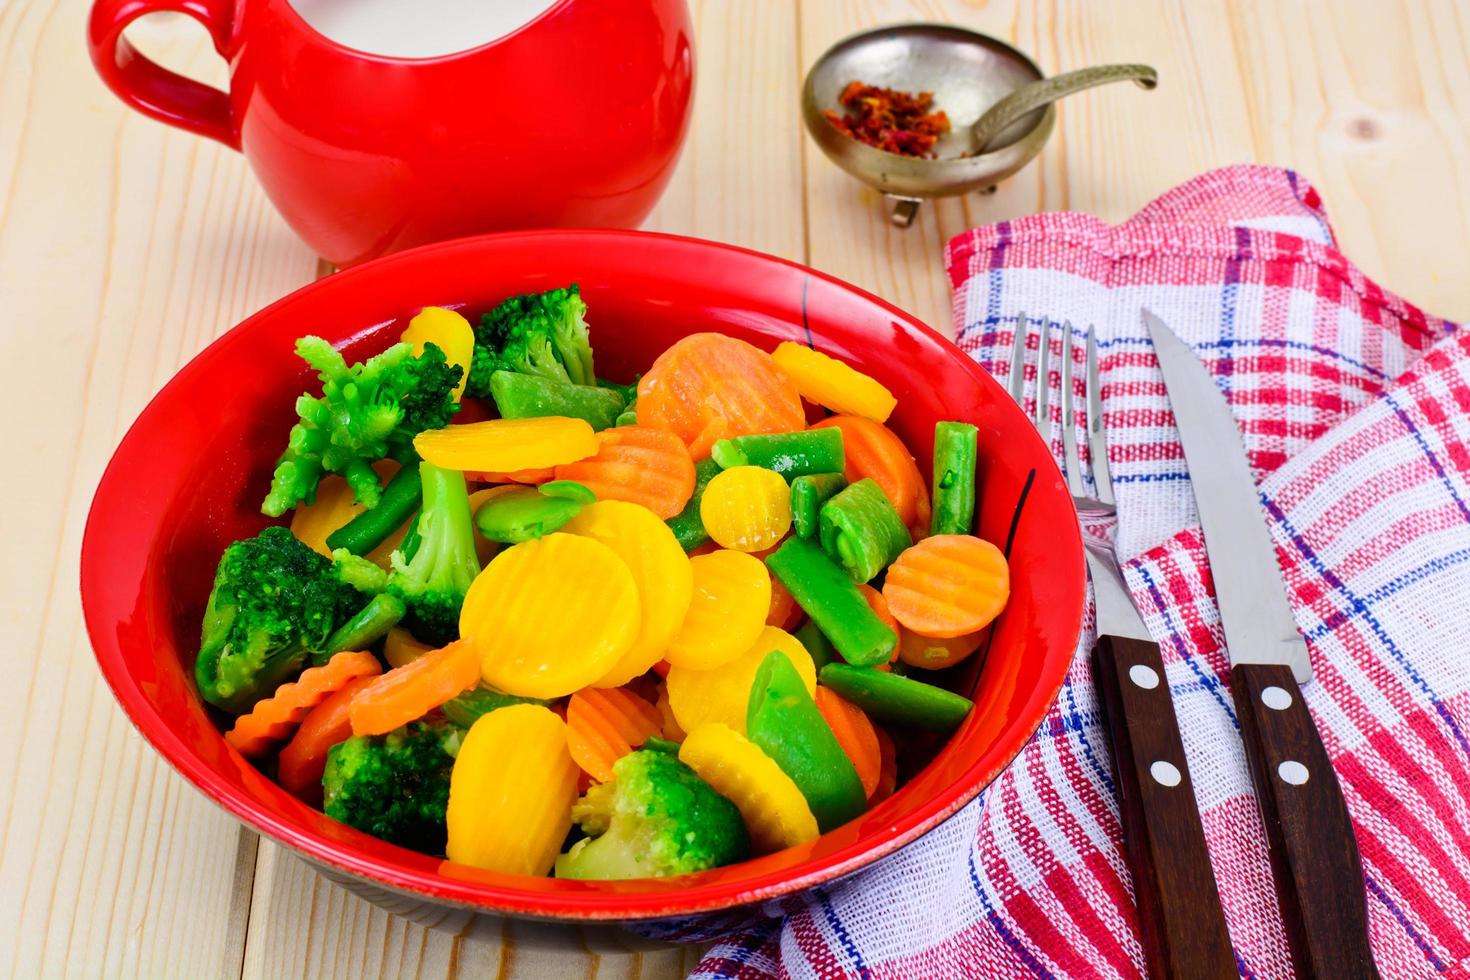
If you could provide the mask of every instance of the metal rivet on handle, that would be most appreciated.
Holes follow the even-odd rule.
[[[1291,694],[1283,688],[1276,686],[1268,686],[1261,691],[1261,701],[1267,707],[1274,710],[1284,710],[1290,706],[1293,700]]]
[[[1288,760],[1280,764],[1278,768],[1278,775],[1285,782],[1292,785],[1301,785],[1309,780],[1309,771],[1305,765],[1296,761]]]
[[[1142,664],[1136,664],[1129,668],[1128,675],[1133,684],[1142,689],[1154,689],[1160,684],[1159,674],[1151,668]]]
[[[1150,768],[1150,774],[1155,781],[1161,785],[1171,787],[1179,785],[1182,779],[1181,771],[1169,762],[1160,760],[1153,763]]]

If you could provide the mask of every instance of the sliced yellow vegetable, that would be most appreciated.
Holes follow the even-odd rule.
[[[552,711],[539,705],[522,704],[501,708],[480,717],[466,734],[452,769],[446,817],[448,837],[446,855],[452,861],[480,868],[514,874],[545,876],[550,870],[571,826],[571,808],[577,796],[578,769],[568,750],[566,726]]]
[[[691,732],[680,747],[679,758],[721,795],[733,802],[743,816],[755,854],[768,853],[815,839],[819,834],[817,822],[796,784],[761,749],[738,732],[722,724],[711,722]]]
[[[325,544],[327,536],[366,509],[354,502],[354,494],[340,475],[328,474],[318,485],[314,503],[299,505],[293,513],[290,529],[295,536],[314,550],[330,557],[331,549]],[[380,567],[389,568],[391,552],[400,545],[407,530],[407,522],[365,556]],[[380,460],[372,466],[382,483],[386,483],[400,467],[393,460]]]
[[[742,735],[746,730],[746,716],[752,684],[762,661],[774,649],[786,654],[801,677],[809,693],[815,694],[816,668],[811,656],[799,640],[777,627],[765,626],[747,650],[732,661],[710,670],[697,670],[675,666],[669,668],[666,681],[671,709],[680,727],[688,733],[706,723],[723,723]]]
[[[594,682],[595,687],[618,687],[649,670],[663,655],[680,627],[689,608],[693,589],[693,574],[689,560],[668,525],[644,506],[617,500],[604,500],[586,506],[561,530],[606,544],[627,565],[638,591],[641,611],[640,633],[622,658],[602,677]]]
[[[598,442],[591,426],[582,419],[550,416],[524,419],[499,419],[449,426],[420,433],[414,440],[414,448],[425,461],[444,468],[472,471],[505,473],[528,469],[541,469],[569,463],[594,455],[598,450]]]
[[[629,568],[610,547],[590,538],[560,532],[512,546],[499,553],[472,583],[460,612],[460,636],[474,637],[482,653],[482,673],[485,683],[506,694],[543,699],[566,696],[603,678],[628,651],[638,636],[641,617],[638,591]]]
[[[406,628],[395,626],[389,630],[384,640],[383,657],[392,668],[402,667],[435,648],[416,639]]]
[[[671,665],[698,670],[714,669],[736,658],[754,644],[765,625],[770,606],[772,589],[771,578],[762,561],[748,554],[729,550],[720,550],[688,559],[693,577],[693,596],[681,626],[664,655]]]
[[[896,406],[896,399],[881,383],[828,355],[794,342],[782,342],[771,355],[777,364],[795,383],[802,397],[830,409],[836,413],[858,415],[881,423],[887,420]]]
[[[402,341],[412,344],[415,356],[422,354],[425,343],[432,342],[442,350],[448,363],[461,366],[463,373],[454,394],[455,401],[459,400],[466,385],[475,341],[472,327],[464,316],[454,310],[431,306],[422,308],[420,313],[413,317],[401,337]]]
[[[791,525],[790,489],[783,477],[771,470],[754,466],[735,466],[716,475],[708,484],[700,503],[701,519],[710,537],[722,547],[743,552],[756,552],[772,547],[786,535]]]

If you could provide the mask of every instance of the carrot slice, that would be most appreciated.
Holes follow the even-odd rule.
[[[680,438],[672,432],[637,425],[612,428],[598,433],[599,448],[594,456],[555,468],[555,479],[574,480],[588,487],[601,500],[617,500],[640,505],[666,520],[680,513],[693,495],[696,477],[693,458]]]
[[[813,428],[836,427],[842,431],[845,457],[845,476],[850,485],[864,478],[871,478],[877,483],[899,514],[904,524],[912,530],[921,526],[926,533],[930,516],[929,496],[924,480],[915,460],[898,436],[885,426],[872,420],[851,415],[834,415],[815,424]]]
[[[322,803],[322,779],[329,749],[352,735],[348,712],[352,699],[361,688],[372,682],[373,676],[355,678],[321,702],[305,716],[292,739],[281,751],[278,758],[278,780],[284,788],[310,805],[320,807]]]
[[[480,652],[471,640],[461,639],[440,649],[428,652],[401,667],[388,671],[358,692],[348,709],[353,735],[384,734],[421,717],[429,711],[479,683],[480,677]]]
[[[900,631],[900,641],[897,652],[898,658],[911,667],[932,670],[947,668],[966,659],[979,649],[986,635],[984,629],[950,638],[927,637],[906,629]]]
[[[539,484],[548,482],[554,478],[555,469],[551,467],[525,469],[508,472],[478,471],[469,471],[464,474],[467,480],[490,484],[516,483],[521,484]]]
[[[904,627],[927,637],[951,638],[975,632],[990,623],[1002,610],[1009,596],[1009,575],[1005,557],[994,544],[969,535],[939,535],[928,538],[904,551],[889,567],[882,592],[892,614]]]
[[[788,432],[805,428],[805,413],[795,384],[768,354],[743,341],[720,334],[703,333],[687,336],[664,351],[639,382],[636,410],[639,424],[675,432],[689,447],[694,459],[704,459],[718,439],[748,434]]]
[[[874,726],[880,753],[880,773],[875,790],[868,800],[870,808],[891,796],[896,788],[897,776],[895,747],[892,739],[884,729]]]
[[[663,720],[657,707],[623,688],[598,689],[587,688],[572,695],[567,706],[568,745],[573,761],[597,782],[607,782],[613,778],[613,764],[662,730]]]
[[[800,621],[803,614],[794,598],[776,576],[772,575],[770,579],[771,583],[771,599],[766,624],[789,632],[793,631]],[[780,546],[777,545],[751,554],[762,561]]]
[[[239,717],[225,736],[227,742],[243,755],[254,758],[264,755],[278,742],[290,736],[310,711],[332,694],[356,678],[378,675],[382,670],[375,657],[366,652],[343,652],[335,655],[322,667],[306,669],[295,682],[284,684],[277,688],[273,696],[257,703],[250,713]]]
[[[871,798],[878,787],[881,770],[881,751],[876,730],[864,712],[827,688],[819,685],[815,698],[817,707],[855,768],[863,787],[865,797]]]

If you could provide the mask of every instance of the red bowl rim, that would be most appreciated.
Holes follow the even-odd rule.
[[[107,574],[97,550],[101,529],[93,524],[98,502],[95,495],[82,536],[80,583],[84,618],[99,668],[132,726],[197,790],[252,829],[312,862],[397,893],[474,910],[556,922],[631,922],[722,911],[796,893],[864,868],[924,835],[976,798],[1018,755],[1035,734],[1060,691],[1069,665],[1062,661],[1033,688],[1021,718],[989,765],[976,761],[955,781],[953,789],[923,802],[876,837],[854,842],[830,856],[740,880],[637,894],[593,890],[551,894],[421,872],[337,840],[312,836],[255,804],[214,771],[149,708],[145,700],[130,687],[119,643],[108,635],[89,600],[89,583]],[[858,287],[797,262],[734,245],[667,233],[612,229],[549,229],[492,233],[417,246],[334,273],[329,280],[339,285],[359,277],[389,274],[395,265],[414,261],[426,253],[472,252],[486,242],[509,240],[657,240],[740,255],[796,270],[873,303],[905,328],[942,343],[977,385],[1000,387],[988,373],[950,341],[912,315]],[[278,314],[329,279],[318,279],[267,305],[222,334],[187,362],[150,400],[122,438],[98,484],[105,487],[119,456],[155,402],[217,355],[223,345],[261,320]],[[1086,588],[1081,533],[1074,514],[1066,527],[1052,529],[1056,554],[1073,556],[1070,562],[1057,561],[1054,572],[1075,583],[1078,596]],[[1082,630],[1083,610],[1081,602],[1065,634],[1074,649]],[[1046,477],[1061,477],[1053,459]],[[1024,430],[1039,443],[1040,437],[1029,424]]]

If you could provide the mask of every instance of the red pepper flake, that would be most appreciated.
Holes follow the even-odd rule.
[[[932,111],[933,92],[911,93],[869,85],[854,80],[840,93],[839,102],[848,112],[844,117],[829,109],[824,114],[839,131],[852,138],[885,151],[910,157],[933,158],[937,138],[950,131],[950,123],[945,111]]]

